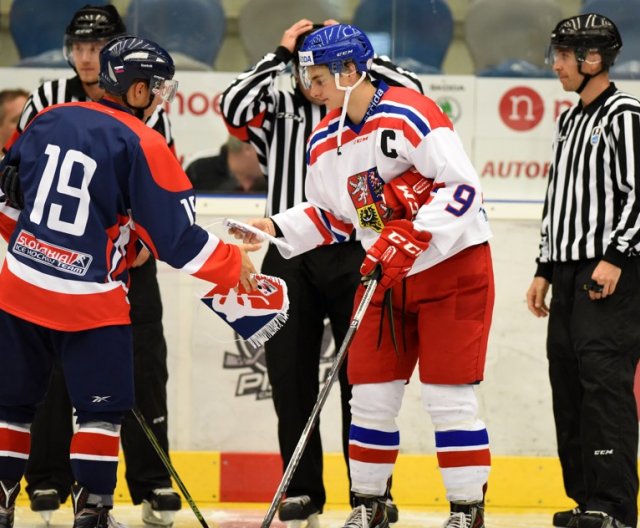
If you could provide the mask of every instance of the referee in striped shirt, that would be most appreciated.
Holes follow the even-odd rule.
[[[547,350],[558,450],[567,495],[576,502],[576,509],[555,513],[553,520],[555,527],[602,528],[636,527],[638,479],[637,470],[638,418],[633,388],[640,345],[640,149],[640,102],[611,84],[608,71],[623,44],[613,21],[601,15],[590,13],[560,21],[552,33],[548,58],[564,89],[579,93],[579,102],[558,117],[553,145],[553,156],[543,214],[537,271],[527,294],[528,308],[538,317],[549,316]],[[551,283],[554,288],[549,307],[544,299]]]
[[[316,401],[319,389],[319,366],[325,318],[329,318],[336,346],[340,346],[349,326],[355,292],[360,281],[359,268],[365,256],[360,241],[353,240],[341,244],[321,247],[292,259],[284,259],[272,245],[268,248],[261,272],[283,278],[288,286],[290,306],[288,323],[265,344],[267,368],[275,410],[278,417],[278,435],[281,454],[285,468],[289,462]],[[253,145],[268,183],[266,217],[282,212],[305,200],[304,187],[306,172],[305,152],[307,139],[327,112],[323,101],[316,100],[299,84],[295,66],[297,50],[311,30],[323,26],[304,19],[295,23],[284,32],[280,45],[250,69],[242,74],[225,90],[221,104],[223,116],[231,134]],[[281,521],[305,520],[322,512],[326,499],[322,476],[322,449],[319,428],[316,428],[294,474],[285,499],[278,510]],[[397,67],[384,57],[376,57],[370,71],[372,76],[392,86],[404,86],[422,92],[421,83],[414,74]],[[347,381],[346,364],[339,374],[341,393],[343,449],[348,471],[348,436],[351,417],[349,404],[351,389]],[[294,90],[277,90],[277,80],[294,60]],[[397,520],[397,509],[390,503],[389,518]],[[336,21],[326,21],[324,25],[336,24]]]

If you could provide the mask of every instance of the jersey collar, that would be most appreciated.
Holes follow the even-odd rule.
[[[358,134],[368,119],[378,111],[378,107],[384,95],[389,88],[389,87],[383,80],[377,80],[372,82],[376,90],[367,110],[363,118],[360,123],[354,124],[348,117],[344,120],[346,125],[357,134]]]
[[[583,107],[581,99],[578,103],[579,108],[580,106],[581,111],[589,115],[593,115],[593,113],[605,103],[607,99],[613,95],[618,89],[612,81],[607,88],[590,103]]]
[[[129,108],[125,106],[110,100],[103,98],[102,98],[97,102],[105,106],[115,109],[120,110],[133,115],[133,111]]]

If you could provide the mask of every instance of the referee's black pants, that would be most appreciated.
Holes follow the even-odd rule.
[[[355,293],[360,280],[359,268],[364,258],[364,251],[359,242],[347,242],[331,246],[321,247],[289,260],[282,258],[273,245],[268,248],[262,267],[263,273],[280,277],[285,280],[288,288],[290,306],[288,322],[265,345],[267,369],[272,391],[272,396],[278,420],[278,437],[284,469],[288,464],[319,394],[319,369],[321,352],[329,343],[323,343],[324,319],[329,318],[337,351],[349,327]],[[308,495],[321,512],[327,500],[322,478],[323,456],[319,425],[313,431],[287,491],[288,497]],[[347,380],[345,360],[339,373],[342,415],[342,445],[348,473],[348,450],[351,388]]]
[[[167,350],[162,324],[162,308],[155,260],[151,259],[142,266],[131,271],[130,295],[134,353],[134,376],[136,404],[150,426],[164,450],[168,453],[167,399],[166,388],[168,373],[166,364]],[[72,408],[60,365],[56,364],[53,371],[48,392],[37,412],[31,427],[31,449],[25,476],[27,483],[26,490],[30,497],[37,489],[56,489],[63,503],[68,497],[74,480],[69,461],[69,450],[73,429],[71,416]],[[133,504],[139,504],[154,488],[171,487],[170,475],[132,414],[126,413],[122,422],[121,439],[126,466],[126,479]]]
[[[638,418],[633,388],[635,371],[640,351],[640,258],[626,260],[614,295],[602,300],[591,301],[582,286],[589,282],[597,260],[554,264],[547,346],[558,450],[566,493],[583,509],[605,512],[627,525],[636,527],[637,520],[638,476],[637,472]]]

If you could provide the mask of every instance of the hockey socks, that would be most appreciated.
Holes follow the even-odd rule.
[[[120,426],[106,422],[91,422],[80,425],[78,430],[74,435],[71,442],[70,455],[72,471],[77,482],[93,494],[106,495],[112,495],[116,485],[116,479],[119,449],[120,433]]]
[[[391,474],[398,455],[400,436],[399,432],[393,421],[376,423],[370,422],[365,425],[356,423],[357,419],[353,418],[349,436],[349,460],[353,484],[353,488],[356,492],[379,496],[385,495],[388,480]]]
[[[23,424],[8,422],[0,422],[0,480],[18,482],[21,480],[25,470],[30,448],[30,424]]]

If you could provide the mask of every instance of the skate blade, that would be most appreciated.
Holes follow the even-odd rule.
[[[311,514],[307,519],[299,520],[294,520],[286,521],[287,528],[320,528],[319,517],[318,513]]]
[[[52,515],[55,510],[43,510],[38,512],[41,516],[46,526],[50,526],[51,522]]]
[[[143,501],[142,506],[142,519],[145,524],[158,527],[159,526],[169,528],[173,526],[176,511],[157,511],[153,510],[147,501]]]

